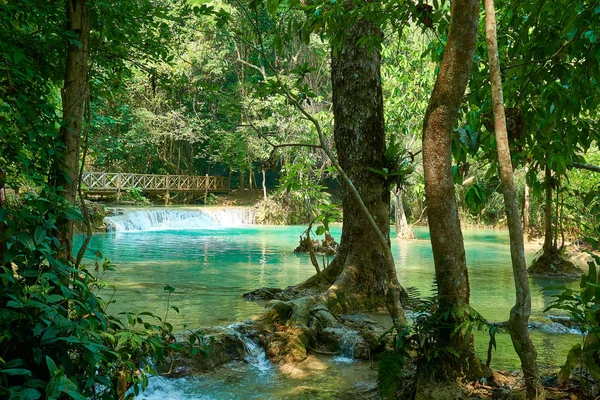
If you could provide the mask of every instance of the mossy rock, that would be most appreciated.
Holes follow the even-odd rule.
[[[92,232],[107,232],[107,227],[104,222],[104,219],[106,215],[106,211],[103,205],[98,203],[93,202],[88,200],[85,200],[86,207],[88,212],[92,230]],[[84,233],[87,231],[87,227],[84,221],[75,221],[75,231],[78,232]]]
[[[238,360],[243,360],[246,354],[245,347],[242,337],[237,333],[224,327],[206,327],[194,331],[193,334],[197,334],[201,336],[205,342],[210,343],[210,349],[207,355],[200,354],[193,356],[189,356],[182,353],[177,353],[177,359],[174,364],[180,367],[175,371],[177,375],[193,375],[202,372],[210,371],[222,365]],[[189,335],[183,335],[177,339],[182,343],[186,343]]]

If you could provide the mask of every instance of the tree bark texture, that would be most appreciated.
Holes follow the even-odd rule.
[[[395,192],[395,210],[396,232],[396,239],[414,239],[414,235],[411,228],[408,224],[405,213],[403,205],[403,197],[402,190],[398,189]]]
[[[56,167],[54,185],[59,188],[59,192],[70,204],[75,205],[77,192],[79,167],[79,157],[83,120],[83,105],[88,96],[88,65],[90,30],[90,24],[86,0],[67,0],[67,13],[68,29],[77,34],[78,43],[72,43],[68,44],[64,85],[62,91],[62,102],[63,122],[59,131],[59,140],[64,144],[65,148],[61,158]],[[73,241],[73,221],[62,218],[57,221],[57,227],[61,244],[61,256],[66,259],[72,259]]]
[[[544,181],[545,185],[545,212],[544,216],[545,226],[545,231],[543,249],[543,256],[550,256],[553,252],[553,241],[552,218],[552,176],[550,168],[547,165],[545,168],[545,177]]]
[[[375,23],[359,18],[348,31],[344,45],[337,53],[332,54],[331,72],[333,92],[334,137],[339,163],[360,195],[363,202],[387,241],[388,249],[382,249],[381,240],[370,225],[348,183],[343,180],[343,226],[339,252],[331,266],[343,270],[333,287],[348,286],[349,281],[354,293],[372,299],[381,299],[387,302],[392,317],[404,321],[404,313],[400,305],[400,289],[393,259],[389,250],[390,191],[383,177],[368,170],[368,166],[381,171],[385,166],[385,139],[383,105],[380,71],[381,59],[380,51],[373,46],[361,46],[357,43],[359,39],[368,35],[382,37],[382,32]]]
[[[514,185],[512,163],[510,153],[503,96],[502,83],[498,52],[494,0],[485,0],[486,30],[486,41],[488,53],[494,122],[494,126],[502,187],[510,239],[510,249],[515,283],[516,297],[515,306],[511,309],[508,326],[514,348],[520,359],[526,386],[527,399],[541,399],[545,398],[543,387],[539,375],[536,350],[529,336],[528,323],[531,311],[531,298],[525,257],[523,232],[520,217],[516,191]]]
[[[530,189],[528,184],[525,179],[523,199],[523,229],[526,240],[529,240],[530,220]],[[529,168],[527,164],[525,167],[525,175],[527,175]]]
[[[439,304],[441,310],[451,310],[469,303],[470,291],[463,239],[456,200],[452,173],[451,136],[470,75],[476,40],[479,11],[479,0],[457,0],[452,3],[450,25],[447,44],[436,81],[425,116],[423,131],[423,158],[427,206],[431,241],[434,258]],[[453,334],[454,327],[463,321],[460,317],[449,321],[439,330],[438,347],[451,346],[460,356],[449,361],[451,365],[438,367],[441,371],[448,370],[473,376],[482,374],[481,365],[474,352],[473,337],[471,332]]]

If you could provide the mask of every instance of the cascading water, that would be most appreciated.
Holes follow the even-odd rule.
[[[240,390],[236,390],[235,384],[228,381],[233,380],[244,389],[250,385],[271,386],[277,381],[271,378],[275,371],[267,357],[265,352],[260,346],[237,330],[237,323],[221,328],[226,332],[237,336],[244,346],[245,352],[244,360],[248,366],[242,366],[233,364],[221,369],[221,372],[234,374],[223,379],[216,379],[219,373],[219,369],[199,378],[168,378],[157,376],[150,378],[148,388],[136,398],[146,400],[207,400],[247,398],[252,399],[263,399],[259,391],[255,391],[254,396],[240,395]]]
[[[254,342],[254,341],[237,330],[239,326],[238,324],[233,324],[224,329],[237,336],[243,344],[246,353],[244,359],[247,363],[261,373],[269,372],[273,370],[272,365],[266,356],[266,354],[263,348]]]
[[[203,229],[217,229],[223,227],[235,227],[243,225],[254,224],[255,214],[255,210],[251,208],[221,208],[193,209],[183,209],[153,208],[151,209],[137,209],[125,210],[122,214],[108,217],[104,220],[110,231],[125,232],[135,232],[157,230]]]
[[[359,333],[355,331],[333,328],[334,329],[338,330],[341,337],[340,350],[339,355],[332,358],[332,361],[340,363],[351,363],[355,361],[354,356],[356,345],[363,340]]]

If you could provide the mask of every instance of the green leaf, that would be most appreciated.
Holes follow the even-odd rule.
[[[581,344],[577,344],[572,347],[567,356],[567,360],[565,364],[561,369],[558,374],[558,380],[559,384],[565,383],[568,379],[579,358],[581,354]]]
[[[35,231],[34,238],[35,243],[38,244],[42,243],[46,237],[46,230],[41,227],[37,227]]]
[[[14,368],[10,368],[12,369],[6,369],[0,370],[0,373],[8,375],[26,375],[30,376],[32,375],[31,371],[30,371],[26,369]]]
[[[48,356],[46,356],[46,363],[49,371],[52,376],[57,375],[55,374],[59,373],[59,370],[54,361]]]
[[[31,251],[35,250],[35,245],[34,240],[32,236],[26,233],[20,232],[15,235],[18,241]]]
[[[83,216],[80,210],[76,208],[70,208],[65,211],[65,216],[67,220],[70,220],[83,221]]]
[[[316,232],[315,232],[317,236],[323,235],[325,231],[325,228],[323,226],[319,226],[318,228],[317,226]]]
[[[57,294],[50,294],[46,299],[47,302],[50,303],[56,303],[65,300],[64,296]]]

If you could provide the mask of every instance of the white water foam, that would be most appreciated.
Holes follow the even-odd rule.
[[[246,336],[245,336],[237,330],[238,324],[233,324],[224,329],[234,334],[241,340],[244,345],[245,351],[245,355],[244,360],[251,366],[260,373],[267,373],[273,371],[273,367],[270,361],[269,361],[263,348]]]
[[[332,361],[338,363],[353,363],[355,360],[354,356],[356,344],[363,340],[362,339],[358,332],[350,330],[341,330],[340,328],[339,333],[341,334],[342,340],[340,347],[340,354],[332,358]]]
[[[141,392],[139,396],[136,396],[136,399],[147,400],[180,400],[184,399],[193,400],[211,400],[216,399],[213,397],[194,393],[199,384],[193,379],[185,378],[167,378],[159,376],[150,377],[148,386],[145,391]]]
[[[156,208],[152,209],[141,209],[125,210],[123,214],[104,218],[110,231],[125,232],[133,232],[167,230],[194,229],[215,229],[227,227],[235,227],[243,225],[254,224],[255,209],[249,208],[220,208],[197,210],[175,209],[165,209]]]

